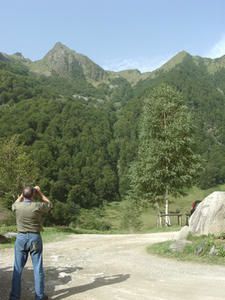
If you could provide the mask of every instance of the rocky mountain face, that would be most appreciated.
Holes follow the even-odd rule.
[[[87,57],[76,52],[70,49],[61,43],[58,42],[44,57],[44,58],[40,60],[30,64],[29,66],[31,70],[37,73],[41,73],[48,76],[55,74],[65,77],[84,78],[87,80],[97,82],[104,80],[106,77],[106,72],[99,66],[92,61]]]
[[[31,60],[27,59],[19,52],[12,55],[8,55],[0,52],[0,61],[19,61],[27,66],[34,73],[46,75],[46,76],[57,75],[61,77],[77,79],[83,79],[95,85],[100,83],[107,82],[115,78],[123,78],[129,82],[133,86],[139,82],[148,78],[154,78],[163,72],[167,72],[183,62],[186,58],[190,58],[197,66],[205,66],[208,72],[214,73],[225,67],[225,56],[217,59],[204,58],[199,56],[193,56],[185,51],[180,52],[159,68],[151,72],[142,73],[138,70],[125,70],[117,72],[107,71],[102,68],[86,56],[78,53],[59,42],[57,42],[51,50],[40,60],[32,62]]]
[[[126,70],[119,72],[106,71],[86,56],[78,53],[59,42],[57,42],[53,48],[45,55],[43,59],[29,64],[29,68],[34,72],[43,74],[49,76],[55,74],[66,77],[84,78],[93,84],[110,81],[110,79],[117,78],[124,78],[133,85],[137,83],[139,80],[146,79],[149,75],[149,73],[142,74],[139,70]]]

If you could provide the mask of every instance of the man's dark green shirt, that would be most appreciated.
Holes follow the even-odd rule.
[[[37,233],[43,230],[42,224],[43,216],[46,212],[47,213],[52,207],[51,201],[50,203],[42,202],[34,202],[30,200],[26,199],[25,200],[20,202],[16,202],[12,205],[12,209],[16,214],[17,231],[20,232],[37,232]]]

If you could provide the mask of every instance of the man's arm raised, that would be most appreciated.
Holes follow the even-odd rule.
[[[35,189],[37,193],[40,197],[42,201],[42,203],[40,207],[40,210],[44,213],[48,212],[53,206],[50,200],[42,193],[40,188],[39,186],[35,186],[34,189]]]
[[[16,209],[16,203],[22,202],[24,198],[23,193],[22,194],[18,196],[17,200],[12,204],[12,211],[14,212]]]
[[[22,192],[22,194],[18,196],[17,200],[14,202],[22,202],[24,197],[23,194]]]
[[[41,198],[42,201],[46,203],[51,203],[49,199],[43,194],[39,186],[35,186],[34,188],[38,194]]]

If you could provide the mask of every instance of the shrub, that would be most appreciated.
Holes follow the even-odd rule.
[[[78,227],[84,229],[95,230],[106,231],[111,229],[111,225],[105,218],[104,213],[104,209],[100,208],[94,208],[94,209],[87,210],[89,209],[81,209],[79,213],[79,215],[76,221],[76,227]]]
[[[121,224],[121,228],[127,230],[137,230],[137,231],[141,230],[141,229],[143,225],[141,218],[140,219],[141,213],[141,208],[137,202],[137,201],[130,199],[129,198],[126,204],[123,209]]]

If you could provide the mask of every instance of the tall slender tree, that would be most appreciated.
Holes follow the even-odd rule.
[[[168,199],[169,195],[179,195],[184,187],[192,186],[193,180],[197,175],[200,168],[200,157],[194,151],[193,128],[191,115],[183,101],[182,95],[170,86],[163,84],[153,90],[149,97],[145,99],[140,126],[138,157],[131,169],[131,177],[132,187],[134,191],[140,198],[145,199],[151,202],[158,202],[164,200],[165,206],[165,213],[167,216],[169,211],[168,204]],[[170,223],[169,217],[166,217],[166,224],[169,225]]]

